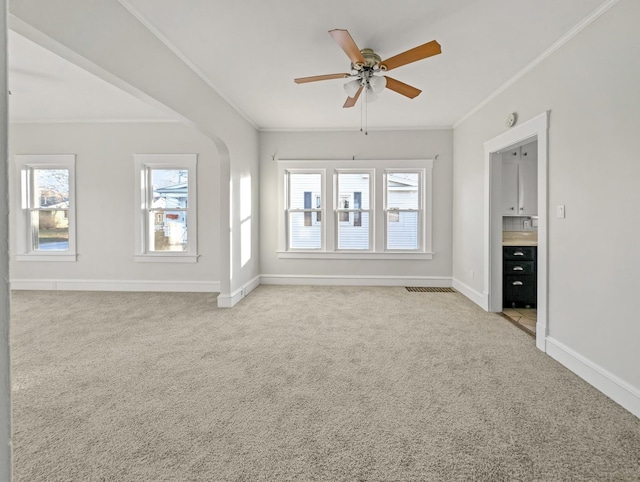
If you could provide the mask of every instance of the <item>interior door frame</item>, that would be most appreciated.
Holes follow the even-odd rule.
[[[536,345],[541,351],[546,351],[546,338],[548,330],[548,197],[547,193],[548,177],[548,134],[550,111],[546,111],[484,143],[485,171],[485,233],[484,268],[485,278],[484,283],[489,312],[502,312],[502,222],[501,199],[501,158],[500,151],[528,139],[537,140],[538,154],[537,184],[538,190],[538,237],[537,260],[537,310]]]

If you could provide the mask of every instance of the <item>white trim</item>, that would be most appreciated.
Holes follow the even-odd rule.
[[[135,178],[134,218],[135,262],[197,262],[198,258],[197,201],[197,167],[198,155],[193,153],[169,154],[163,153],[159,154],[134,154]],[[183,252],[176,252],[148,251],[148,235],[149,229],[147,212],[150,203],[149,190],[150,181],[147,177],[147,169],[186,169],[188,173],[188,198],[186,211],[187,215],[187,250]]]
[[[503,84],[491,94],[453,124],[454,129],[461,125],[465,121],[488,104],[498,96],[536,67],[598,18],[620,1],[618,0],[609,0],[600,6],[566,33],[553,44]]]
[[[156,292],[212,292],[216,293],[220,291],[220,281],[173,281],[145,280],[112,280],[86,279],[11,279],[10,284],[12,290],[33,290],[64,291],[70,290],[81,291],[120,291],[124,292],[133,291]]]
[[[9,124],[94,124],[135,123],[176,123],[183,124],[183,122],[177,119],[167,118],[150,118],[146,119],[142,118],[93,118],[89,119],[77,118],[63,118],[59,119],[19,119],[9,120]]]
[[[488,310],[488,293],[481,293],[459,280],[453,277],[452,282],[452,287],[466,297],[478,305],[487,312]]]
[[[348,286],[380,286],[395,287],[399,286],[436,287],[451,287],[451,278],[443,276],[411,276],[407,277],[399,276],[370,276],[348,275],[295,275],[273,274],[263,274],[261,277],[261,283],[267,285],[314,285],[321,286],[325,285]]]
[[[123,7],[129,11],[132,15],[182,61],[186,65],[206,84],[224,100],[243,118],[253,127],[257,130],[259,129],[255,122],[251,119],[240,109],[219,89],[211,81],[200,69],[159,30],[153,23],[127,0],[119,0]]]
[[[548,321],[548,200],[547,188],[548,168],[548,134],[550,111],[546,111],[484,143],[484,172],[485,176],[484,207],[484,290],[488,295],[488,311],[498,312],[502,311],[502,262],[501,258],[502,242],[502,216],[501,203],[497,201],[501,190],[492,188],[501,165],[494,153],[530,138],[537,138],[538,166],[537,186],[538,190],[538,236],[537,259],[537,317],[536,346],[544,352]]]
[[[278,257],[300,259],[421,259],[428,260],[433,258],[432,244],[433,234],[433,169],[434,159],[346,159],[277,159],[278,165],[278,197],[281,203],[278,207]],[[371,188],[370,197],[370,219],[372,234],[370,242],[370,250],[363,250],[355,253],[337,249],[335,210],[337,200],[334,195],[337,173],[350,170],[359,171],[368,171],[372,177],[370,181]],[[385,205],[384,198],[386,194],[385,179],[388,172],[420,172],[420,203],[419,250],[385,250],[386,225],[383,209]],[[322,177],[322,189],[324,198],[322,210],[323,216],[322,235],[323,249],[313,250],[288,249],[288,225],[287,218],[288,202],[288,173],[320,173]]]
[[[629,411],[636,416],[640,418],[640,390],[568,347],[554,338],[546,337],[547,346],[547,354],[617,403]]]
[[[166,254],[162,253],[154,253],[152,254],[134,255],[134,262],[141,262],[152,263],[156,262],[167,263],[197,263],[199,255]]]
[[[21,254],[15,255],[15,260],[19,262],[73,262],[77,261],[77,254],[69,254],[61,252],[61,254],[42,254],[38,253],[28,254]]]
[[[360,128],[349,126],[345,126],[344,128],[330,127],[315,127],[301,128],[281,127],[259,128],[259,132],[319,132],[360,132]],[[429,125],[430,126],[389,126],[369,127],[368,132],[377,131],[416,131],[449,130],[453,129],[452,125],[433,126]]]
[[[217,298],[219,308],[231,308],[233,307],[261,284],[261,276],[257,276],[252,279],[237,289],[233,291],[230,295],[220,294]]]
[[[16,261],[38,261],[45,262],[52,261],[75,262],[77,258],[76,233],[76,158],[76,154],[15,154],[13,165],[13,182],[11,186],[16,226],[15,233]],[[63,251],[34,250],[35,242],[32,231],[31,209],[35,209],[32,188],[34,169],[60,169],[68,171],[68,207],[67,211],[68,225],[68,249]]]
[[[434,252],[412,252],[408,253],[402,252],[369,252],[347,251],[342,250],[333,252],[325,251],[309,251],[294,250],[290,251],[278,251],[278,258],[285,259],[330,259],[353,260],[364,259],[387,260],[416,260],[433,259]]]

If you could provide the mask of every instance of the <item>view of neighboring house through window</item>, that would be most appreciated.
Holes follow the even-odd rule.
[[[195,189],[196,163],[198,157],[194,154],[136,154],[135,159],[138,179],[136,183],[140,187],[139,198],[141,202],[136,217],[137,231],[140,235],[136,237],[137,251],[137,261],[172,261],[171,257],[179,256],[181,261],[195,261],[197,256],[196,219],[195,203],[196,199]]]
[[[149,226],[148,247],[149,251],[186,251],[188,244],[187,217],[189,180],[187,169],[149,169],[148,174],[151,188],[149,193],[152,197],[149,201],[150,207],[148,211]]]
[[[15,159],[17,168],[17,173],[20,177],[19,187],[20,204],[22,211],[17,224],[17,249],[18,261],[30,256],[40,260],[75,260],[74,189],[75,155],[16,155]]]
[[[367,172],[349,172],[337,171],[337,196],[338,216],[337,231],[338,249],[369,250],[371,245],[370,216],[370,186],[372,175]]]
[[[279,160],[281,198],[286,202],[279,221],[283,229],[279,239],[279,258],[307,258],[400,259],[432,259],[432,186],[433,160],[355,160]]]
[[[33,198],[30,206],[32,233],[32,250],[37,251],[68,251],[69,244],[69,169],[32,169],[30,173],[33,181]]]
[[[420,172],[401,172],[387,171],[385,187],[386,191],[385,197],[386,201],[386,249],[391,250],[412,250],[418,248],[420,239],[420,226],[421,214],[419,192],[420,194]]]
[[[321,215],[322,211],[322,173],[304,172],[300,173],[294,172],[289,172],[287,178],[287,208],[288,246],[293,249],[322,249]]]

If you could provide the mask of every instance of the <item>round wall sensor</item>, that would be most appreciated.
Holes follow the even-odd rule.
[[[517,119],[517,115],[516,113],[512,113],[507,116],[505,123],[507,127],[513,127],[516,123]]]

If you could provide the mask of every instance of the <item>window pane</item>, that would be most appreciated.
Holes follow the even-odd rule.
[[[361,209],[368,210],[370,201],[369,188],[370,175],[367,173],[338,173],[338,180],[339,190],[338,197],[339,200],[346,199],[350,200],[349,207],[355,209]]]
[[[151,208],[166,209],[187,208],[188,194],[188,170],[184,169],[151,169],[151,179],[153,195]]]
[[[311,199],[317,196],[319,199],[319,194],[321,191],[321,174],[299,174],[291,173],[289,176],[290,201],[289,209],[307,209],[312,208]]]
[[[359,212],[357,213],[350,213],[355,219],[356,215],[359,219],[359,224],[355,222],[352,224],[344,223],[338,223],[338,249],[366,250],[370,249],[369,228],[369,220],[370,216],[369,212]]]
[[[406,173],[394,172],[387,174],[387,183],[386,187],[387,191],[387,208],[414,209],[419,209],[419,204],[418,190],[419,188],[419,173]]]
[[[311,201],[312,197],[312,192],[308,191],[304,191],[304,209],[311,209],[312,207]],[[311,226],[312,224],[312,213],[310,212],[304,212],[305,216],[304,223],[305,226]]]
[[[306,225],[306,215],[309,213],[301,212],[289,213],[289,233],[290,237],[289,242],[289,247],[296,249],[320,249],[322,246],[321,231],[321,223],[319,220],[310,225]]]
[[[69,207],[69,171],[66,169],[33,169],[34,179],[34,194],[33,207],[50,208],[63,208],[65,209]]]
[[[350,195],[340,195],[339,201],[338,205],[339,209],[348,209],[351,207],[350,202]],[[349,212],[339,212],[339,221],[342,223],[349,223],[350,214]]]
[[[69,231],[68,210],[36,210],[31,212],[33,235],[34,250],[53,251],[65,251],[69,249]]]
[[[187,213],[183,211],[177,211],[151,210],[149,213],[149,224],[150,228],[149,247],[149,251],[186,251],[187,247]]]
[[[395,211],[397,212],[387,212],[387,249],[418,249],[418,212]]]

